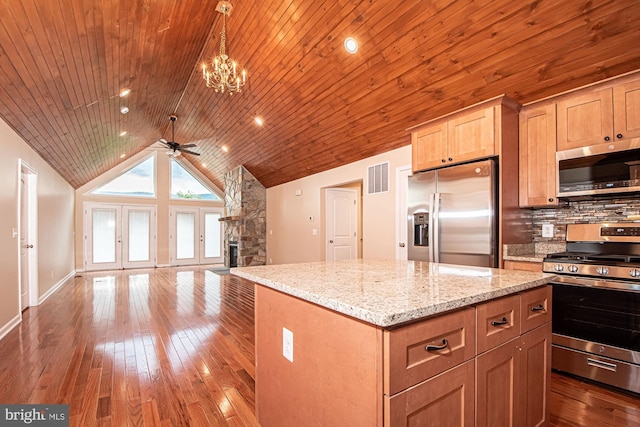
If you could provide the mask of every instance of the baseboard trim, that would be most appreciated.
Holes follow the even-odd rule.
[[[1,340],[16,326],[22,321],[22,317],[20,313],[12,319],[3,326],[0,329],[0,340]]]
[[[38,298],[38,305],[40,305],[54,293],[71,278],[75,276],[76,272],[77,271],[73,270],[58,282],[46,292]]]

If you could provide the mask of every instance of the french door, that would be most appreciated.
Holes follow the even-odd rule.
[[[171,206],[170,211],[170,265],[177,265],[214,264],[223,262],[223,223],[219,221],[223,213],[222,208],[202,208],[178,206]]]
[[[147,205],[126,205],[85,203],[84,215],[85,265],[85,270],[96,270],[155,267],[156,263],[156,207]]]

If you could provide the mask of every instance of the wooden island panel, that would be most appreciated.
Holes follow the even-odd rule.
[[[256,285],[255,299],[256,317],[256,365],[256,415],[261,427],[338,426],[349,420],[349,427],[382,426],[382,329],[260,285]],[[283,356],[283,327],[293,332],[293,363]]]

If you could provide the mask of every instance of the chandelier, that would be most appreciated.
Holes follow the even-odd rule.
[[[242,88],[246,82],[246,70],[242,69],[240,77],[237,72],[238,66],[237,62],[229,57],[226,52],[226,17],[231,13],[232,5],[227,1],[220,1],[215,10],[223,14],[223,25],[221,34],[219,54],[212,59],[209,63],[203,63],[202,66],[203,77],[207,87],[212,88],[217,92],[228,92],[231,96],[235,92],[241,92]]]

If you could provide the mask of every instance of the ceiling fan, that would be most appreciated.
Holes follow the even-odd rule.
[[[172,128],[172,141],[167,141],[162,138],[157,141],[161,143],[170,149],[166,154],[173,157],[178,157],[182,153],[186,153],[198,156],[201,154],[188,149],[193,148],[197,146],[196,144],[180,144],[175,141],[174,131],[175,123],[177,119],[177,115],[171,115],[170,117]]]

